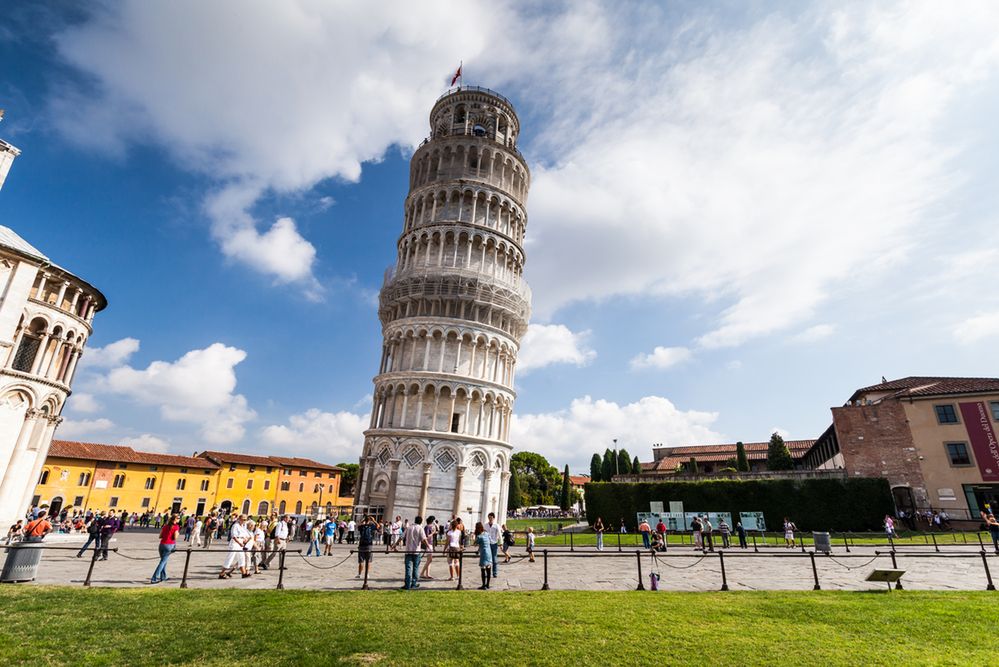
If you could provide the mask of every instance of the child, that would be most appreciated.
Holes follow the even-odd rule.
[[[535,538],[533,528],[529,526],[527,529],[527,533],[526,537],[527,543],[526,549],[529,555],[529,561],[533,563],[535,560],[534,552],[535,542]]]

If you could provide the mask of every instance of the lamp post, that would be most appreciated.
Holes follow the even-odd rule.
[[[323,511],[322,501],[323,487],[323,483],[317,483],[314,488],[314,492],[319,492],[319,500],[317,510],[317,515]],[[324,513],[324,518],[326,518]]]
[[[616,447],[617,439],[613,439],[613,443],[615,446],[613,452],[614,452],[615,474],[619,474],[619,460],[618,451]]]

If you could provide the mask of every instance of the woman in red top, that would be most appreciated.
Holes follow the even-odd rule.
[[[176,539],[179,532],[179,516],[174,513],[161,529],[160,534],[159,548],[160,560],[158,565],[154,572],[150,581],[153,584],[167,580],[166,571],[166,565],[169,558],[176,548]]]

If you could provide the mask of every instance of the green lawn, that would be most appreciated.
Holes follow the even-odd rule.
[[[0,587],[0,608],[5,611],[0,633],[0,664],[61,665],[237,665],[320,664],[463,665],[760,664],[888,665],[911,664],[996,664],[995,631],[999,594],[986,592],[741,592],[719,593],[588,592],[341,592],[208,590],[79,589],[24,586]]]

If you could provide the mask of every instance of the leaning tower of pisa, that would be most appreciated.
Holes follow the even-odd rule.
[[[383,329],[383,353],[375,384],[371,421],[365,439],[355,500],[360,510],[391,517],[435,516],[442,520],[457,514],[470,526],[493,511],[502,519],[506,512],[510,454],[509,429],[515,395],[513,384],[519,342],[528,327],[531,292],[523,279],[526,218],[525,205],[530,179],[529,168],[516,146],[520,122],[510,101],[489,89],[461,85],[439,98],[430,112],[431,134],[413,154],[397,262],[387,270],[380,294],[379,314]]]

